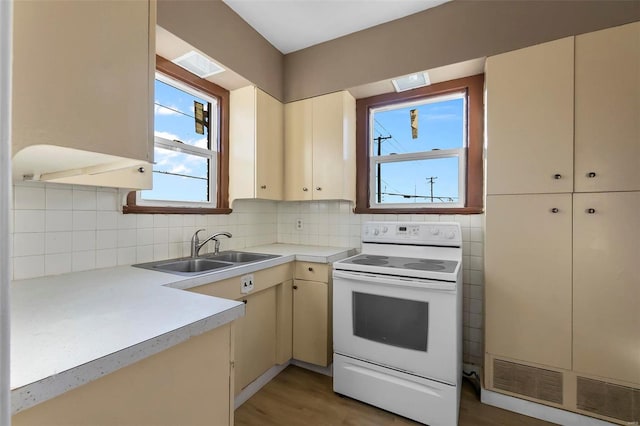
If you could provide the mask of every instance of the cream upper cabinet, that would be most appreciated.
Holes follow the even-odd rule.
[[[640,274],[637,269],[640,255],[640,192],[574,194],[573,243],[574,248],[573,267],[573,314],[574,332],[573,336],[574,368],[575,372],[606,378],[615,379],[640,386]]]
[[[155,45],[156,3],[152,0],[127,2],[97,1],[20,1],[14,3],[13,66],[13,167],[15,180],[30,174],[32,179],[69,183],[143,188],[151,186],[151,168],[148,164],[153,161],[153,89],[155,65]],[[147,164],[143,171],[138,170],[141,164]]]
[[[311,98],[299,101],[285,104],[285,181],[284,188],[286,200],[313,200],[313,195],[313,130],[312,126],[313,120],[313,102]]]
[[[343,91],[291,103],[285,105],[285,200],[327,200],[336,199],[355,200],[355,100],[347,91]]]
[[[586,192],[640,190],[640,21],[630,24],[577,36],[575,40],[575,192]]]
[[[486,212],[485,265],[486,351],[492,355],[565,369],[571,369],[572,303],[571,261],[572,251],[571,231],[572,211],[571,194],[543,194],[539,195],[504,195],[487,197]]]
[[[229,151],[230,157],[229,186],[230,200],[251,198],[277,200],[281,200],[283,193],[283,163],[284,159],[283,146],[283,104],[254,86],[248,86],[230,92],[230,106]]]
[[[487,119],[487,194],[557,193],[572,192],[573,187],[574,43],[573,36],[555,41],[486,58]]]

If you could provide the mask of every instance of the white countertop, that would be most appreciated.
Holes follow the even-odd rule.
[[[345,248],[304,246],[285,244],[272,244],[243,249],[243,251],[277,254],[281,257],[192,277],[181,276],[127,266],[59,275],[13,282],[11,287],[12,307],[11,373],[12,407],[13,414],[180,343],[192,337],[244,316],[244,303],[179,290],[206,284],[296,260],[325,263],[335,261],[353,254],[354,250]]]

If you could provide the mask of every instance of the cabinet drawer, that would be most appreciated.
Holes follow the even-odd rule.
[[[328,282],[329,272],[329,265],[325,264],[309,262],[296,262],[295,269],[295,273],[294,278],[299,279],[313,281]]]

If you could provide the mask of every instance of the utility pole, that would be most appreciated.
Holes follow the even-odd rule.
[[[381,193],[382,195],[381,186],[381,165],[378,161],[377,166],[377,202],[381,204]],[[393,137],[390,135],[385,137],[379,136],[373,139],[377,141],[378,145],[377,146],[377,153],[378,157],[381,156],[381,144],[383,140],[391,139]]]
[[[433,189],[434,181],[439,177],[428,177],[430,178],[426,178],[430,185],[430,200],[433,204]]]

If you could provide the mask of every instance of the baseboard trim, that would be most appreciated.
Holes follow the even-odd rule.
[[[290,364],[321,374],[331,377],[333,376],[333,363],[326,367],[323,367],[316,365],[297,360],[293,359],[290,360]]]
[[[238,408],[259,391],[263,387],[290,365],[294,365],[317,373],[332,377],[332,363],[327,367],[322,367],[301,361],[290,359],[290,360],[280,365],[275,365],[260,376],[243,389],[234,399],[234,410]]]
[[[290,361],[288,361],[280,365],[275,365],[260,376],[243,389],[234,399],[234,410],[238,408],[259,391],[263,387],[287,367],[290,365]]]
[[[482,403],[546,421],[567,426],[615,426],[615,424],[583,415],[533,402],[491,391],[483,388],[481,391],[481,401]]]

